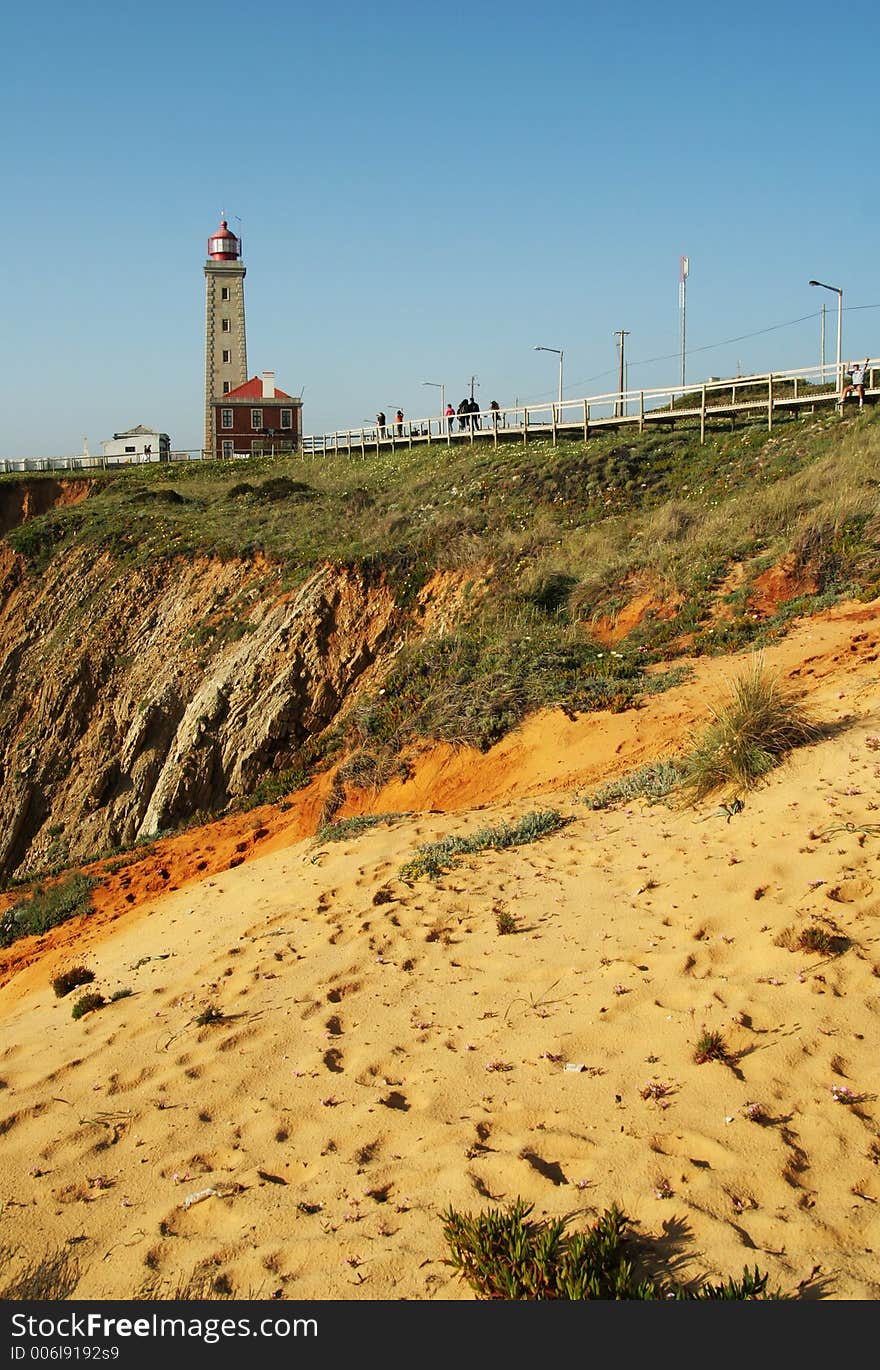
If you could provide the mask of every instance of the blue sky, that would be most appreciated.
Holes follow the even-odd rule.
[[[880,296],[876,244],[880,199],[872,153],[879,24],[870,6],[851,13],[812,3],[740,4],[733,11],[700,5],[487,2],[422,7],[399,3],[191,3],[51,0],[6,14],[0,86],[4,287],[0,353],[0,457],[73,454],[140,422],[168,432],[176,449],[201,446],[204,379],[204,265],[207,238],[224,213],[243,238],[249,373],[274,369],[279,387],[303,396],[305,432],[358,425],[400,405],[412,419],[438,411],[440,382],[455,405],[475,378],[481,405],[555,399],[559,360],[534,345],[563,348],[566,398],[613,389],[617,376],[616,330],[625,328],[629,386],[670,384],[679,376],[679,257],[688,254],[687,380],[818,363],[821,305],[827,303],[827,360],[834,359],[837,297],[807,285],[813,277],[844,289],[844,356],[880,355]]]

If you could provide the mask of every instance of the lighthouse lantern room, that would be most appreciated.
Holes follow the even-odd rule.
[[[208,239],[208,255],[211,260],[237,260],[241,257],[242,247],[241,240],[228,229],[227,221],[223,219],[219,230]]]

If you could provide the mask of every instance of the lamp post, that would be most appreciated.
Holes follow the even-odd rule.
[[[441,389],[441,433],[445,432],[447,427],[445,392],[445,383],[438,383],[426,381],[422,384]]]
[[[826,284],[816,280],[809,280],[810,286],[823,288],[837,294],[838,300],[836,358],[836,387],[839,396],[842,390],[842,302],[843,292],[841,288]]]
[[[559,358],[558,398],[558,403],[560,411],[560,420],[563,395],[563,350],[549,347],[539,346],[535,346],[534,350],[551,352],[557,354]]]

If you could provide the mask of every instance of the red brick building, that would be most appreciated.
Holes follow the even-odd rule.
[[[263,372],[261,376],[253,377],[212,402],[213,415],[214,451],[217,457],[253,456],[298,450],[301,434],[301,399],[276,388],[274,372]]]

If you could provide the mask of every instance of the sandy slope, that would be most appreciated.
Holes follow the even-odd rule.
[[[876,1037],[880,1007],[880,809],[877,804],[880,601],[803,622],[765,660],[799,690],[831,735],[795,756],[729,820],[710,802],[698,811],[635,804],[593,813],[583,797],[600,780],[682,747],[747,657],[695,661],[693,680],[630,713],[582,717],[542,714],[484,757],[439,747],[419,761],[412,780],[371,797],[371,808],[396,816],[346,842],[317,844],[312,834],[326,787],[162,844],[147,860],[108,877],[92,919],[9,951],[1,964],[0,1239],[23,1258],[70,1241],[82,1271],[75,1297],[132,1298],[151,1279],[168,1295],[204,1262],[244,1298],[470,1299],[444,1262],[441,1211],[527,1198],[539,1213],[593,1215],[615,1201],[649,1234],[660,1236],[681,1277],[737,1272],[757,1262],[782,1288],[829,1299],[874,1299],[880,1292],[880,1151]],[[437,882],[403,883],[398,871],[420,843],[553,806],[572,821],[531,846],[470,856]],[[76,962],[96,971],[95,989],[133,993],[78,1021],[50,979]],[[799,928],[817,922],[841,939],[835,956],[790,950]],[[722,1032],[730,1060],[695,1063],[694,1045],[704,1027]],[[495,921],[503,908],[517,915],[518,932],[500,936]],[[200,1027],[193,1020],[209,1004],[222,1010],[223,1021]]]

